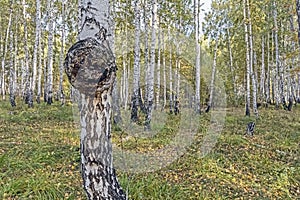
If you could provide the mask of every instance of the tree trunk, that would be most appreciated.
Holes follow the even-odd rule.
[[[194,12],[195,34],[196,52],[196,59],[195,64],[196,72],[195,81],[196,85],[195,90],[195,103],[196,109],[195,107],[196,112],[200,114],[201,112],[200,101],[201,103],[200,94],[200,75],[201,71],[200,66],[200,52],[199,33],[199,29],[200,31],[199,23],[200,19],[199,21],[199,0],[194,0]]]
[[[265,97],[265,44],[264,46],[265,42],[264,36],[262,36],[261,49],[262,52],[261,57],[261,67],[260,84],[260,100],[263,101],[264,101]]]
[[[237,98],[237,94],[236,79],[234,70],[233,61],[232,51],[230,37],[230,31],[228,27],[227,29],[227,34],[228,46],[230,62],[229,65],[230,65],[230,69],[231,73],[233,86],[234,102],[234,106],[237,106],[238,105]]]
[[[275,55],[275,61],[276,65],[275,72],[275,81],[274,79],[275,85],[276,95],[275,97],[276,101],[276,105],[277,109],[279,107],[279,103],[282,102],[285,106],[285,102],[284,97],[282,99],[283,91],[283,84],[281,80],[280,69],[279,54],[278,35],[277,15],[277,13],[276,2],[274,1],[273,17],[274,19],[274,29]],[[280,98],[282,98],[281,100],[280,102]]]
[[[170,26],[168,26],[168,30],[169,44],[170,42],[169,49],[170,49],[169,56],[169,111],[171,115],[173,112],[173,77],[172,70],[173,72],[172,67],[172,42],[171,37]]]
[[[32,84],[31,82],[32,87],[31,88],[34,95],[35,92],[36,85],[37,69],[37,62],[38,48],[40,37],[39,39],[40,34],[41,24],[41,9],[40,0],[36,0],[36,23],[35,40],[33,52],[33,59],[32,80]]]
[[[296,7],[297,15],[298,29],[298,42],[300,48],[300,0],[296,0]]]
[[[160,82],[161,76],[160,78],[161,74],[161,71],[160,73],[161,69],[161,31],[159,25],[158,26],[158,32],[159,30],[158,37],[158,56],[157,60],[156,75],[156,79],[157,77],[156,81],[157,85],[156,83],[156,100],[155,109],[157,109],[160,105],[160,86],[161,86]]]
[[[213,60],[212,73],[210,87],[210,94],[209,99],[208,106],[206,110],[206,114],[207,113],[210,111],[212,104],[213,100],[214,86],[215,75],[216,71],[217,59],[217,54],[218,42],[216,39],[215,43],[214,56]]]
[[[61,104],[62,105],[66,104],[65,103],[65,96],[63,90],[63,72],[64,68],[63,63],[64,45],[65,41],[65,4],[63,0],[62,3],[62,20],[61,25],[62,23],[61,38],[61,42],[60,57],[59,64],[60,62],[59,71],[59,90],[58,92]]]
[[[11,52],[10,61],[9,78],[10,102],[11,106],[14,107],[16,106],[15,97],[15,82],[14,78],[15,78],[14,64],[14,60],[16,56],[14,53],[15,53],[14,48],[13,50],[14,38],[13,32],[10,28],[10,36],[9,51]],[[10,13],[12,13],[12,8],[10,8]]]
[[[270,85],[271,87],[270,81],[271,77],[270,76],[270,34],[268,34],[267,43],[267,74],[265,86],[266,90],[266,104],[270,104],[271,102],[270,92],[271,88]]]
[[[163,30],[162,33],[162,40],[163,44],[162,48],[164,49],[162,49],[163,55],[163,104],[162,109],[163,111],[166,107],[167,103],[167,91],[166,74],[166,49],[165,34]]]
[[[6,90],[5,91],[6,86],[5,81],[5,62],[8,46],[8,40],[11,27],[12,19],[12,12],[11,10],[9,17],[8,25],[7,27],[5,39],[4,48],[2,56],[3,56],[2,59],[2,63],[1,61],[2,67],[1,82],[1,86],[2,100],[5,100]]]
[[[133,78],[133,90],[131,102],[131,121],[135,122],[138,121],[138,110],[140,94],[140,0],[136,0],[134,1],[135,7],[135,40],[134,55],[134,59]]]
[[[53,102],[53,46],[54,28],[53,9],[53,2],[50,0],[48,0],[47,3],[47,8],[49,20],[48,25],[49,30],[48,37],[48,42],[47,67],[47,73],[48,71],[47,78],[47,95],[46,100],[48,105],[51,105]]]
[[[246,116],[250,116],[250,93],[251,95],[250,86],[250,77],[251,71],[250,62],[250,58],[249,41],[248,24],[247,24],[248,19],[247,14],[247,2],[248,1],[244,0],[244,20],[245,36],[246,54],[246,68],[247,72],[246,77],[247,75],[246,82],[247,91],[246,98],[246,107],[245,105],[246,110],[245,112]]]
[[[112,91],[117,69],[113,53],[110,48],[113,42],[110,29],[112,29],[113,24],[111,18],[109,4],[109,0],[87,0],[83,2],[81,13],[82,26],[79,35],[79,41],[70,48],[66,57],[64,65],[70,82],[80,93],[79,108],[80,112],[81,132],[81,163],[84,188],[89,199],[121,200],[125,200],[126,197],[118,182],[113,165],[111,137],[111,123],[112,97]]]
[[[147,79],[147,98],[145,123],[144,126],[145,130],[151,130],[151,124],[152,114],[154,99],[154,80],[155,60],[156,40],[156,31],[157,11],[157,4],[156,0],[152,0],[152,30],[151,39],[150,64],[146,79]]]

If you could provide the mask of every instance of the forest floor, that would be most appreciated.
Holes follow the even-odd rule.
[[[170,164],[152,172],[132,173],[117,169],[119,179],[123,188],[128,192],[129,199],[142,200],[229,199],[297,199],[300,195],[300,108],[299,104],[292,112],[270,108],[260,108],[260,117],[256,122],[255,135],[251,137],[244,135],[247,122],[255,119],[244,116],[243,108],[231,108],[227,109],[223,128],[212,149],[205,156],[200,156],[206,131],[211,123],[211,113],[192,118],[199,125],[191,143],[185,149],[184,153],[180,155]],[[74,119],[71,105],[61,106],[56,102],[50,106],[42,104],[30,109],[25,105],[19,102],[16,108],[11,108],[8,101],[1,101],[0,106],[0,199],[38,199],[42,200],[65,199],[86,199],[82,186],[80,173],[79,136],[78,125]],[[128,133],[124,133],[121,127],[113,127],[113,143],[127,152],[132,151],[143,153],[156,150],[170,143],[180,128],[178,125],[181,115],[174,116],[164,115],[166,121],[163,126],[158,128],[160,133],[152,137],[141,137],[136,136],[128,137]],[[122,139],[123,132],[127,138]]]

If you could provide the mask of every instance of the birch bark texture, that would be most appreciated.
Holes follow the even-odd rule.
[[[246,83],[246,93],[247,91],[246,97],[245,114],[246,116],[250,116],[250,96],[251,92],[250,87],[250,76],[251,72],[250,59],[249,39],[248,27],[247,20],[248,22],[247,11],[247,2],[248,1],[244,0],[244,22],[245,36],[246,54],[246,76],[247,74]]]
[[[115,171],[112,164],[113,160],[112,155],[111,132],[112,92],[117,70],[113,53],[110,47],[114,41],[111,33],[113,24],[111,18],[110,5],[108,0],[84,0],[81,5],[80,12],[81,19],[79,35],[78,37],[79,41],[70,48],[67,54],[64,65],[66,73],[71,84],[79,93],[79,105],[81,129],[81,165],[84,188],[89,199],[114,200],[125,200],[126,197],[117,180]]]
[[[134,53],[134,57],[133,76],[133,89],[131,101],[131,120],[134,122],[138,121],[138,109],[140,93],[140,32],[141,34],[140,25],[140,0],[136,0],[134,1],[135,11],[135,36]]]
[[[196,109],[195,107],[196,112],[200,114],[201,113],[200,100],[200,75],[201,71],[200,60],[200,52],[199,33],[199,29],[200,31],[199,22],[199,14],[200,10],[199,5],[199,0],[194,0],[194,16],[195,22],[194,20],[195,26],[195,34],[196,52],[196,59],[195,63],[196,67],[196,77],[195,83],[196,81],[195,101],[196,101],[195,103]]]

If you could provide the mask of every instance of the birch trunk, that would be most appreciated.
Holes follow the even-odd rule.
[[[264,36],[262,36],[261,47],[262,54],[261,55],[261,68],[260,85],[260,98],[262,102],[265,98],[265,40]]]
[[[42,55],[41,40],[39,40],[38,47],[38,55],[39,59],[38,66],[38,71],[37,88],[37,96],[36,100],[39,105],[40,103],[41,94],[42,88],[42,82],[41,80],[43,72],[42,67]],[[40,30],[39,34],[39,38],[42,38],[42,33]]]
[[[199,21],[199,0],[194,0],[194,16],[195,22],[194,20],[195,26],[195,34],[196,52],[196,59],[195,63],[196,73],[195,79],[196,84],[195,93],[195,103],[196,109],[195,107],[196,112],[200,114],[201,112],[201,106],[200,101],[201,103],[200,94],[200,86],[201,88],[200,81],[200,75],[201,71],[200,66],[200,52],[199,33],[199,29],[200,31],[199,23],[200,19]]]
[[[280,102],[283,103],[283,106],[286,107],[285,96],[284,98],[283,89],[283,73],[282,66],[280,66],[279,55],[278,35],[278,30],[277,17],[277,13],[276,2],[274,1],[273,17],[274,19],[274,31],[275,49],[275,54],[276,70],[275,75],[276,89],[278,92],[277,91],[276,106],[278,107]],[[281,101],[280,99],[281,97]]]
[[[47,3],[47,7],[49,20],[48,25],[49,30],[48,35],[48,45],[47,64],[47,93],[46,100],[48,105],[51,105],[53,102],[53,44],[54,28],[53,9],[53,2],[52,0],[48,0]]]
[[[165,45],[166,47],[165,36],[164,31],[162,31],[162,40],[163,44],[162,48],[164,49],[162,49],[163,55],[163,104],[162,109],[163,111],[166,107],[167,103],[167,91],[166,74],[167,73],[166,70],[167,70],[166,67],[166,49]]]
[[[145,123],[145,127],[144,125],[145,130],[151,130],[151,126],[152,114],[154,98],[154,80],[155,60],[156,40],[156,34],[157,10],[157,0],[152,0],[152,25],[151,42],[150,61],[150,65],[147,76],[147,93],[148,91],[147,97],[146,114]]]
[[[160,78],[161,74],[161,71],[160,73],[161,69],[161,31],[159,25],[158,28],[158,56],[157,61],[156,76],[157,80],[156,81],[157,85],[156,83],[156,100],[155,109],[157,109],[160,105],[159,100],[160,102],[160,86],[161,86],[160,82],[161,76]]]
[[[215,78],[216,69],[217,61],[217,52],[218,44],[218,40],[215,41],[214,56],[213,61],[212,72],[210,86],[210,94],[209,99],[208,106],[206,110],[206,114],[207,113],[210,111],[213,101],[214,86]]]
[[[33,64],[32,75],[32,81],[31,85],[32,85],[31,89],[34,95],[36,86],[37,68],[37,60],[38,48],[40,37],[39,39],[40,34],[41,22],[41,9],[40,0],[36,0],[36,23],[35,40],[33,52],[33,61],[32,66]]]
[[[227,30],[227,35],[228,45],[229,55],[230,61],[229,66],[230,64],[230,69],[231,73],[233,86],[234,98],[234,106],[237,106],[238,105],[237,100],[237,94],[236,79],[234,70],[233,61],[232,51],[230,37],[230,31],[228,27]]]
[[[29,55],[28,40],[27,21],[27,16],[26,7],[27,5],[25,0],[23,0],[23,14],[24,20],[23,24],[24,32],[24,41],[23,39],[24,44],[25,60],[24,59],[25,69],[25,89],[24,91],[25,103],[28,104],[28,107],[33,107],[33,102],[32,91],[30,85],[30,80],[29,61]]]
[[[173,83],[172,66],[172,43],[171,39],[170,26],[168,28],[168,34],[170,46],[169,45],[170,50],[169,55],[169,111],[172,115],[173,111]]]
[[[60,58],[59,63],[60,63],[59,68],[59,90],[58,92],[61,104],[62,105],[66,104],[65,103],[65,96],[63,90],[63,73],[64,69],[63,62],[64,46],[65,40],[65,4],[63,0],[62,2],[62,21],[61,40]]]
[[[265,86],[266,90],[266,104],[270,104],[271,102],[270,91],[271,87],[269,86],[271,86],[270,81],[270,36],[268,33],[267,44],[267,74]]]
[[[246,84],[247,90],[246,99],[246,103],[245,107],[246,111],[245,112],[246,116],[250,116],[250,93],[251,95],[250,86],[250,77],[251,71],[250,62],[250,58],[249,41],[248,24],[247,24],[248,19],[247,14],[247,2],[248,1],[244,0],[243,5],[244,3],[244,22],[245,36],[246,54]]]
[[[134,60],[133,79],[133,90],[131,102],[131,121],[135,122],[138,121],[138,110],[140,94],[140,0],[136,0],[134,1],[135,7],[135,39],[134,56]]]
[[[110,11],[109,0],[85,0],[82,5],[81,16],[82,24],[78,38],[80,40],[70,48],[66,57],[64,65],[70,82],[80,93],[79,105],[81,128],[81,163],[84,188],[89,199],[125,200],[126,197],[118,182],[113,165],[111,137],[112,92],[117,70],[113,53],[110,48],[113,44],[112,32],[113,26]]]
[[[300,48],[300,0],[296,0],[296,9],[297,15],[298,29],[298,42]]]
[[[5,76],[5,61],[7,53],[8,45],[8,40],[11,27],[12,19],[12,12],[11,10],[9,17],[8,25],[7,28],[6,33],[4,46],[4,50],[2,54],[3,58],[2,56],[2,63],[1,61],[2,66],[1,71],[2,69],[1,80],[1,86],[2,100],[5,100],[6,92],[5,87],[6,89]]]
[[[9,81],[10,99],[10,103],[12,107],[14,107],[16,106],[15,97],[15,82],[14,77],[15,79],[14,62],[14,58],[17,56],[14,53],[13,46],[14,40],[14,36],[12,30],[10,30],[10,38],[9,51],[13,53],[11,53],[10,62],[9,77]],[[12,13],[12,8],[10,12]]]
[[[251,14],[251,10],[249,2],[249,0],[247,0],[247,12],[249,24],[248,23],[249,29],[249,39],[250,63],[250,68],[252,81],[253,99],[253,111],[256,117],[258,117],[257,102],[257,83],[255,74],[254,69],[254,55],[253,40],[252,27]]]

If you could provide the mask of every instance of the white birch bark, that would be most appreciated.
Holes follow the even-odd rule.
[[[245,36],[246,54],[246,88],[247,86],[246,95],[246,99],[245,112],[246,116],[250,116],[250,96],[251,92],[250,87],[250,77],[251,71],[250,62],[250,58],[249,41],[248,25],[247,8],[247,1],[245,0],[243,1],[244,9],[244,22]]]
[[[157,24],[156,26],[157,20],[157,0],[152,0],[152,26],[151,41],[150,60],[150,64],[148,72],[146,79],[147,79],[147,93],[148,91],[147,98],[146,112],[145,125],[145,130],[151,130],[151,123],[152,115],[154,100],[154,79],[155,61],[156,41],[156,30]]]
[[[65,35],[65,3],[66,2],[62,1],[62,19],[61,26],[62,24],[61,35],[61,47],[60,52],[59,69],[59,90],[58,92],[61,104],[62,105],[66,104],[65,103],[65,96],[63,90],[63,75],[64,71],[63,60],[64,51]]]
[[[10,103],[12,107],[14,107],[16,106],[15,97],[15,79],[14,81],[15,75],[14,60],[16,56],[14,53],[15,53],[14,48],[13,50],[14,40],[14,35],[12,30],[10,28],[10,34],[9,51],[11,52],[9,70],[9,85]],[[10,11],[12,14],[12,9]]]
[[[210,94],[209,99],[208,106],[206,110],[206,112],[209,112],[211,108],[213,101],[214,88],[215,78],[216,70],[217,60],[217,56],[218,42],[218,38],[215,42],[214,55],[213,61],[212,72],[210,86]]]
[[[270,36],[268,33],[267,42],[267,73],[265,86],[266,90],[266,104],[267,104],[271,103],[270,90],[271,82],[270,84],[271,79],[270,74]]]
[[[156,101],[155,108],[157,109],[160,105],[160,86],[161,86],[160,82],[161,76],[160,78],[161,74],[161,30],[158,24],[158,53],[156,72]]]
[[[257,82],[254,70],[254,51],[253,42],[252,25],[251,12],[251,8],[249,4],[249,0],[247,0],[247,12],[249,24],[248,23],[249,31],[249,42],[250,60],[250,68],[252,81],[253,103],[253,111],[256,117],[258,117],[257,102]]]
[[[167,70],[166,67],[166,49],[165,34],[163,30],[162,32],[162,40],[163,44],[162,48],[164,49],[162,49],[163,55],[163,103],[162,110],[164,110],[167,104],[167,87],[166,78],[167,80],[166,76],[167,72],[165,71]]]
[[[49,20],[48,23],[48,30],[49,28],[48,37],[48,45],[47,64],[47,95],[46,100],[48,105],[51,105],[53,102],[53,60],[53,54],[54,28],[53,5],[54,7],[53,2],[52,0],[47,0],[47,8]]]
[[[136,0],[134,1],[135,9],[135,34],[134,59],[133,78],[133,90],[131,102],[131,120],[135,123],[138,119],[138,109],[140,94],[140,0]]]
[[[172,115],[173,111],[173,77],[172,70],[173,72],[172,67],[172,42],[171,37],[170,26],[168,26],[168,33],[169,45],[170,43],[169,47],[170,51],[169,49],[169,111]]]
[[[40,39],[38,45],[38,70],[37,87],[37,96],[36,100],[39,105],[40,103],[41,96],[42,90],[42,75],[43,73],[42,64],[43,66],[42,61],[42,56],[43,56],[42,52],[41,43],[41,39]],[[43,38],[42,37],[42,33],[40,30],[39,34],[39,38]]]
[[[261,68],[260,85],[260,92],[261,96],[260,94],[261,101],[264,101],[265,97],[265,40],[264,36],[262,36],[261,47],[262,54],[261,55],[261,64],[262,62]]]
[[[31,85],[32,85],[31,89],[34,95],[36,86],[37,68],[37,60],[38,48],[40,37],[39,39],[40,34],[41,24],[41,4],[40,0],[36,0],[36,21],[35,40],[33,52],[33,58],[32,67],[33,65],[32,72],[32,81]]]
[[[113,27],[110,10],[110,4],[108,0],[85,0],[82,2],[80,15],[82,21],[79,36],[79,41],[72,46],[69,50],[64,65],[70,82],[80,93],[79,107],[80,111],[81,135],[81,163],[84,188],[89,199],[125,200],[126,197],[118,182],[113,165],[111,137],[112,92],[117,70],[114,55],[112,51],[113,41],[112,31]]]
[[[196,108],[195,107],[196,112],[200,114],[201,112],[201,108],[200,89],[201,87],[200,82],[201,79],[200,75],[201,71],[200,62],[200,52],[199,33],[200,32],[199,21],[200,21],[199,16],[200,11],[199,4],[199,0],[194,0],[194,16],[195,30],[195,34],[196,52],[196,62],[195,66],[196,70],[196,78],[195,82],[196,82],[195,100],[195,104]]]
[[[7,26],[5,39],[4,48],[2,55],[1,68],[1,86],[2,100],[5,100],[6,92],[5,87],[6,89],[5,76],[5,61],[7,53],[9,37],[10,29],[11,29],[12,17],[12,10],[9,15],[8,26]]]

